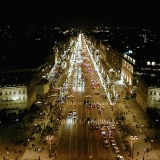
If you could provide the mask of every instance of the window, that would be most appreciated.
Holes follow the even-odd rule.
[[[154,95],[156,95],[156,92],[154,92]]]
[[[10,96],[11,95],[11,91],[9,91]]]
[[[21,94],[21,90],[20,89],[19,94]]]
[[[14,94],[17,94],[15,93],[17,92],[13,91]]]
[[[152,91],[150,91],[150,95],[152,95]]]
[[[0,95],[2,95],[2,92],[0,92]]]
[[[23,94],[25,94],[25,90],[23,90]]]

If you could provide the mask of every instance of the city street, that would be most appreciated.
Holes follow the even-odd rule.
[[[33,114],[33,121],[30,121],[30,114],[26,115],[23,122],[11,124],[3,128],[3,136],[0,137],[0,158],[8,157],[10,159],[28,160],[46,160],[50,159],[65,160],[85,160],[89,159],[98,160],[115,160],[118,154],[122,155],[126,159],[131,159],[140,160],[145,159],[156,160],[160,159],[160,154],[158,154],[160,149],[158,144],[160,141],[160,136],[155,128],[149,128],[149,118],[139,106],[134,98],[124,99],[126,95],[126,89],[124,84],[114,76],[112,76],[115,88],[119,94],[119,98],[114,105],[109,104],[107,97],[102,96],[106,94],[104,90],[97,72],[94,67],[93,63],[84,43],[82,43],[81,50],[78,46],[70,61],[70,68],[66,68],[64,72],[61,74],[56,86],[59,90],[54,93],[57,97],[52,97],[52,92],[45,100],[38,105],[42,107],[42,112],[30,113]],[[126,136],[124,131],[119,129],[120,124],[125,126],[129,126],[138,137],[133,143],[132,139],[128,139],[131,135]],[[116,145],[119,149],[119,153],[115,153],[109,134],[107,127],[112,125],[116,126],[111,133],[116,143]],[[104,136],[100,128],[96,129],[97,128],[92,129],[91,126],[96,127],[94,126],[100,127],[105,126],[104,131],[107,137]],[[125,144],[129,144],[133,152],[131,156],[130,152],[126,150]],[[109,140],[109,147],[104,147],[104,140]],[[116,120],[120,116],[124,117],[125,121]],[[149,140],[145,143],[144,139],[149,136]],[[157,133],[157,139],[154,138]],[[21,127],[14,128],[19,125]],[[148,152],[145,151],[149,148]],[[140,127],[136,127],[137,124]],[[126,143],[127,140],[130,143]]]

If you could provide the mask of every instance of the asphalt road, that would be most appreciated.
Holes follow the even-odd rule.
[[[103,145],[104,140],[101,135],[99,130],[91,130],[90,127],[91,124],[86,122],[87,117],[90,117],[92,120],[97,119],[94,123],[96,125],[105,124],[109,123],[110,119],[113,118],[113,112],[110,107],[106,98],[103,98],[94,93],[98,92],[104,96],[104,92],[101,85],[93,89],[91,85],[91,80],[96,77],[96,81],[98,76],[96,71],[90,72],[94,74],[87,74],[89,69],[94,68],[91,60],[87,60],[82,63],[75,62],[74,69],[68,82],[69,86],[68,92],[69,91],[68,95],[74,95],[74,98],[67,98],[65,103],[62,104],[63,110],[63,114],[65,118],[61,120],[61,124],[59,127],[59,132],[57,141],[58,151],[57,150],[58,159],[90,159],[88,158],[97,159],[106,159],[115,160],[116,154],[113,150],[111,144],[109,148],[105,148]],[[85,76],[84,81],[86,88],[76,87],[76,75],[79,70],[82,70]],[[97,103],[103,105],[104,107],[101,114],[98,113],[96,108],[89,109],[88,105],[84,105],[84,100],[87,99],[91,102]],[[122,155],[123,155],[123,151],[121,146],[121,142],[116,130],[113,130],[114,137]],[[58,87],[62,86],[65,81],[67,77],[67,70],[61,75],[61,79],[59,80]],[[68,114],[70,110],[77,110],[77,119],[68,118]],[[84,67],[84,63],[92,64],[90,67]],[[91,98],[86,98],[86,95],[91,95]],[[85,56],[89,57],[87,52],[85,52]],[[72,87],[71,84],[75,84],[75,87]]]

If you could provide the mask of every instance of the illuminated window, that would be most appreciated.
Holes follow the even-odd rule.
[[[150,65],[150,63],[151,62],[147,61],[147,65]]]
[[[152,65],[155,65],[155,62],[152,62]]]

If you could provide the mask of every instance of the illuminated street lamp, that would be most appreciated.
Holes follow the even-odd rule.
[[[41,149],[39,147],[38,149],[38,154],[39,152],[38,159],[39,160],[41,159],[40,154]]]
[[[48,135],[47,137],[46,135],[46,140],[48,144],[49,142],[49,156],[50,158],[52,154],[51,153],[51,145],[54,144],[54,143],[56,139],[54,135],[52,136],[53,135]]]
[[[143,127],[144,125],[142,123],[142,134],[143,132]]]
[[[151,151],[153,148],[153,143],[152,145],[153,141],[152,139],[151,142]]]
[[[133,160],[133,157],[134,149],[133,145],[135,141],[136,139],[137,141],[138,137],[136,134],[135,136],[131,135],[131,156]]]
[[[133,119],[134,117],[134,123],[136,120],[136,114],[134,114]]]
[[[158,119],[156,119],[156,138],[158,134]]]
[[[17,125],[18,128],[18,123],[19,119],[16,119]]]
[[[144,160],[144,158],[146,150],[144,148],[143,159]]]
[[[28,150],[29,148],[29,142],[30,140],[28,138]]]
[[[9,152],[7,150],[7,159],[9,160]]]

